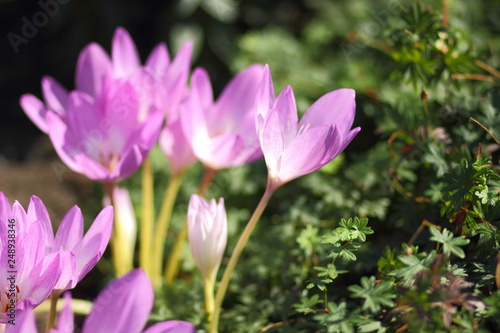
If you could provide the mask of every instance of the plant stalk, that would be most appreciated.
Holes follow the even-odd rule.
[[[139,265],[145,270],[150,279],[153,277],[151,269],[152,269],[151,261],[152,259],[152,237],[154,226],[154,198],[153,175],[151,167],[150,158],[147,156],[142,166],[142,201],[140,241]]]
[[[153,256],[153,283],[156,288],[160,287],[162,278],[162,267],[164,259],[165,243],[167,233],[173,209],[182,180],[183,173],[173,174],[167,186],[161,210],[156,225],[154,245]]]
[[[278,188],[269,180],[265,191],[258,205],[252,215],[239,239],[237,244],[231,256],[220,283],[216,294],[215,303],[215,308],[213,314],[212,321],[209,326],[209,333],[217,333],[222,303],[224,299],[231,277],[243,249],[269,201],[274,192]]]

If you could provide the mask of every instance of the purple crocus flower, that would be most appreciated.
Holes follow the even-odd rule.
[[[40,129],[49,135],[59,156],[72,170],[86,175],[91,179],[106,182],[115,182],[123,179],[135,172],[157,140],[167,108],[168,98],[172,105],[177,105],[184,91],[191,51],[190,43],[186,45],[171,64],[165,46],[161,44],[154,50],[144,66],[141,66],[138,54],[130,35],[122,28],[118,28],[114,34],[111,59],[99,45],[92,43],[82,51],[78,60],[76,76],[76,91],[68,92],[51,77],[45,77],[42,81],[42,88],[45,104],[31,94],[22,95],[20,102],[25,112]]]
[[[79,281],[93,268],[102,256],[108,244],[111,235],[113,224],[113,207],[109,206],[105,207],[96,218],[85,235],[83,234],[84,224],[83,216],[81,210],[76,206],[70,209],[61,222],[54,238],[52,226],[48,213],[42,201],[37,196],[32,196],[30,202],[27,213],[30,220],[35,221],[41,221],[44,230],[45,252],[48,253],[59,251],[65,251],[69,253],[61,258],[62,273],[54,289],[59,290],[65,290],[74,288]]]
[[[176,118],[170,117],[167,120],[165,128],[162,131],[159,138],[159,144],[170,165],[172,174],[175,175],[179,175],[183,173],[198,161],[198,160],[194,153],[189,140],[184,133],[181,121],[179,117]]]
[[[15,312],[26,308],[34,308],[44,301],[53,290],[61,275],[61,258],[69,254],[60,251],[47,254],[45,250],[45,229],[43,225],[46,221],[34,220],[16,200],[11,207],[6,196],[0,191],[0,287],[2,291],[0,295],[0,323],[7,323],[11,320],[16,318]]]
[[[211,84],[208,74],[204,69],[198,68],[193,72],[191,79],[191,90],[189,96],[180,104],[180,116],[185,136],[189,140],[195,156],[207,166],[216,170],[239,165],[253,161],[262,157],[262,153],[260,149],[255,131],[254,119],[256,114],[255,99],[263,68],[261,65],[253,65],[236,75],[225,88],[218,99],[214,102]]]
[[[305,113],[299,122],[292,88],[288,85],[275,99],[272,79],[269,68],[266,64],[260,86],[257,101],[258,112],[256,122],[257,130],[261,147],[267,164],[270,180],[274,187],[278,187],[287,182],[303,175],[313,172],[328,163],[343,151],[360,130],[359,126],[351,130],[355,114],[355,92],[351,89],[339,89],[326,94],[317,100]]]
[[[154,292],[151,283],[142,269],[136,269],[126,275],[111,282],[98,296],[91,311],[83,324],[82,333],[106,333],[110,332],[131,333],[137,333],[141,332],[149,317],[154,302]],[[194,325],[188,322],[171,320],[158,323],[146,329],[143,333],[194,333]],[[73,314],[70,306],[71,296],[67,292],[64,296],[66,301],[64,307],[59,314],[56,326],[50,333],[74,333],[74,323]],[[33,329],[35,320],[33,312],[28,310],[20,313],[16,325],[8,325],[5,333],[21,333],[23,327]],[[29,331],[36,333],[36,329]]]

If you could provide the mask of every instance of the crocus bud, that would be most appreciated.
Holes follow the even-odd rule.
[[[208,204],[204,199],[194,193],[190,200],[188,210],[188,235],[193,257],[205,280],[214,279],[220,265],[227,240],[227,218],[225,210],[223,197],[217,202],[213,198]]]

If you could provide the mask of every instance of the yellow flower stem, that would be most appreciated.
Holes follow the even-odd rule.
[[[278,188],[269,180],[265,191],[258,205],[252,215],[239,239],[226,267],[217,291],[215,301],[215,308],[213,313],[212,320],[209,325],[209,333],[218,333],[218,326],[222,303],[223,301],[233,272],[244,247],[268,203],[274,192]]]
[[[188,229],[187,226],[187,221],[186,221],[177,237],[175,242],[171,253],[168,259],[166,264],[165,275],[165,283],[170,286],[178,273],[180,264],[180,259],[181,253],[187,238]],[[217,171],[209,167],[205,167],[203,177],[199,188],[198,195],[203,196],[207,190],[213,179]]]
[[[49,316],[48,318],[46,330],[47,332],[55,326],[55,321],[57,309],[57,305],[59,298],[63,291],[61,290],[53,290],[51,294],[50,295],[50,303]]]
[[[147,156],[142,166],[142,199],[140,233],[140,237],[139,264],[146,272],[150,279],[152,278],[152,267],[151,263],[152,259],[152,237],[154,226],[154,198],[153,175],[151,167],[150,158]]]
[[[110,241],[111,245],[112,255],[113,264],[116,276],[121,276],[127,273],[133,267],[128,267],[125,256],[123,256],[123,251],[121,250],[123,246],[127,246],[121,239],[122,231],[118,229],[120,225],[117,221],[118,217],[113,196],[114,192],[115,183],[105,182],[103,185],[106,193],[110,200],[110,204],[114,209],[114,217],[113,230]]]
[[[161,210],[156,224],[154,245],[152,266],[153,276],[152,280],[156,290],[161,286],[162,276],[162,267],[164,259],[165,243],[167,233],[175,201],[179,190],[183,175],[183,172],[172,175],[172,176],[167,186]]]
[[[215,286],[215,282],[217,270],[216,269],[208,278],[204,279],[203,283],[204,287],[205,305],[206,311],[208,315],[208,318],[209,324],[212,320],[212,315],[214,311],[215,303],[214,290]]]

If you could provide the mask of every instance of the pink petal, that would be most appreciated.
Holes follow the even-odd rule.
[[[204,110],[210,107],[213,103],[213,94],[212,87],[209,76],[205,69],[201,68],[196,68],[193,73],[191,77],[191,94],[194,96],[195,100],[199,105],[200,109]]]
[[[81,211],[79,207],[75,205],[68,211],[62,220],[58,228],[55,238],[55,244],[54,251],[57,251],[61,249],[67,250],[74,251],[82,240],[83,236],[83,229],[84,225],[83,216]]]
[[[170,60],[167,48],[164,43],[159,43],[153,50],[150,54],[145,64],[145,67],[152,71],[151,72],[161,78],[166,72],[169,67]]]
[[[251,66],[240,72],[235,76],[231,80],[224,89],[215,104],[215,109],[218,111],[214,115],[219,123],[223,121],[226,118],[231,118],[237,125],[241,124],[248,114],[252,114],[252,120],[254,116],[255,118],[256,110],[255,106],[257,90],[263,74],[263,66],[257,64]]]
[[[285,139],[282,130],[279,115],[279,110],[274,109],[269,111],[263,125],[261,141],[261,146],[269,171],[270,177],[275,177],[280,169],[280,162],[281,156],[285,148]]]
[[[270,70],[268,65],[266,64],[263,71],[261,80],[259,84],[256,101],[257,109],[257,114],[262,116],[262,119],[264,119],[268,111],[274,107],[274,99],[275,101],[274,89],[271,75]]]
[[[112,43],[112,61],[114,68],[115,73],[117,77],[127,77],[134,73],[138,69],[140,65],[140,61],[138,53],[134,43],[131,37],[127,31],[119,26],[115,32]]]
[[[105,134],[101,127],[102,125],[102,117],[99,110],[91,97],[84,93],[74,91],[70,93],[68,103],[68,111],[66,121],[68,127],[72,132],[77,141],[87,149],[89,154],[91,154],[100,149],[98,147],[101,142],[105,140]]]
[[[341,134],[346,135],[351,128],[355,117],[355,91],[351,89],[339,89],[324,95],[315,102],[306,112],[299,123],[300,126],[309,126],[313,127],[321,125],[325,125],[336,124]]]
[[[56,329],[52,332],[48,333],[74,333],[74,316],[73,312],[71,308],[71,302],[72,298],[70,292],[63,293],[64,305],[62,309],[59,313],[57,318],[57,322]]]
[[[208,140],[210,141],[202,142],[197,138],[194,143],[194,148],[195,154],[200,161],[214,169],[218,170],[233,166],[240,153],[245,147],[245,143],[242,137],[238,135],[219,135]]]
[[[99,98],[101,93],[103,90],[103,84],[106,76],[112,76],[113,71],[111,62],[108,55],[102,48],[102,47],[95,43],[91,43],[82,50],[78,60],[76,72],[76,83],[75,83],[77,90],[84,92],[95,98]]]
[[[159,142],[160,146],[168,160],[170,164],[173,174],[177,174],[186,170],[198,161],[192,149],[187,137],[185,136],[180,119],[178,119],[173,121],[167,120],[167,126],[163,129],[160,135]]]
[[[294,95],[291,86],[287,86],[279,95],[275,102],[275,108],[279,117],[280,125],[284,138],[284,145],[287,146],[297,135],[297,121],[298,123],[297,110]]]
[[[30,332],[34,333],[38,332],[34,313],[31,307],[28,306],[25,310],[16,312],[15,321],[15,325],[7,324],[5,328],[5,333],[23,333]]]
[[[30,202],[27,213],[29,221],[39,221],[42,227],[45,238],[45,249],[47,253],[53,251],[54,245],[54,235],[50,218],[44,204],[38,197],[32,195]]]
[[[143,162],[148,152],[147,150],[137,145],[134,145],[121,156],[119,161],[111,173],[106,176],[102,180],[110,182],[116,182],[120,180],[124,179],[130,176],[137,171],[137,170]]]
[[[44,258],[43,262],[38,263],[37,266],[42,264],[41,274],[37,276],[38,275],[32,275],[29,297],[34,301],[34,306],[41,304],[50,294],[54,288],[56,284],[59,279],[61,273],[60,262],[60,253],[56,252],[48,255]],[[40,271],[38,269],[34,269],[34,272]]]
[[[133,333],[140,332],[144,326],[149,316],[153,305],[154,295],[153,288],[144,271],[140,269],[136,269],[124,276],[111,282],[99,295],[95,301],[91,312],[87,317],[83,326],[82,332],[87,333],[105,333],[112,332]]]
[[[55,290],[66,290],[74,288],[79,281],[78,276],[78,265],[76,257],[74,252],[70,251],[63,250],[59,252],[59,260],[61,271],[61,273],[57,282],[54,287]]]
[[[304,132],[295,139],[285,150],[282,155],[280,167],[277,178],[283,183],[312,172],[320,168],[331,160],[340,152],[340,148],[342,144],[342,138],[339,132],[335,126],[327,126],[325,125],[312,128]]]
[[[83,173],[83,166],[81,166],[75,161],[74,156],[79,153],[78,151],[82,145],[78,145],[73,133],[70,133],[68,129],[67,124],[60,119],[57,115],[50,113],[47,116],[47,123],[50,130],[49,135],[55,149],[59,156],[66,165],[71,169],[76,172]]]
[[[110,171],[104,166],[100,163],[86,155],[78,152],[74,157],[75,164],[77,164],[81,170],[76,172],[81,173],[85,175],[89,178],[93,180],[100,181],[111,181]],[[63,156],[59,155],[61,158]]]
[[[168,71],[168,75],[165,76],[165,82],[168,90],[175,90],[179,88],[179,85],[185,85],[189,72],[191,60],[193,46],[191,42],[185,42],[180,49],[170,65]]]
[[[7,197],[0,190],[0,218],[3,222],[2,225],[7,225],[9,217],[10,219],[11,217],[11,206],[9,201]]]
[[[63,117],[66,112],[66,108],[68,100],[68,91],[55,80],[49,76],[45,76],[42,80],[42,90],[45,102],[48,108],[49,109],[55,112],[62,117]]]
[[[76,251],[76,254],[78,263],[78,267],[80,271],[78,280],[81,280],[90,270],[101,257],[105,250],[109,242],[113,226],[114,211],[112,206],[107,206],[98,215],[85,235],[80,245]],[[94,259],[96,259],[95,263],[90,268],[87,264]]]
[[[360,127],[356,127],[348,133],[347,137],[343,138],[343,142],[341,146],[340,151],[339,153],[343,151],[360,131],[361,129]]]
[[[20,104],[26,114],[30,119],[42,132],[47,133],[48,131],[48,126],[45,119],[48,111],[43,102],[38,99],[38,98],[31,94],[23,94],[20,99]]]

